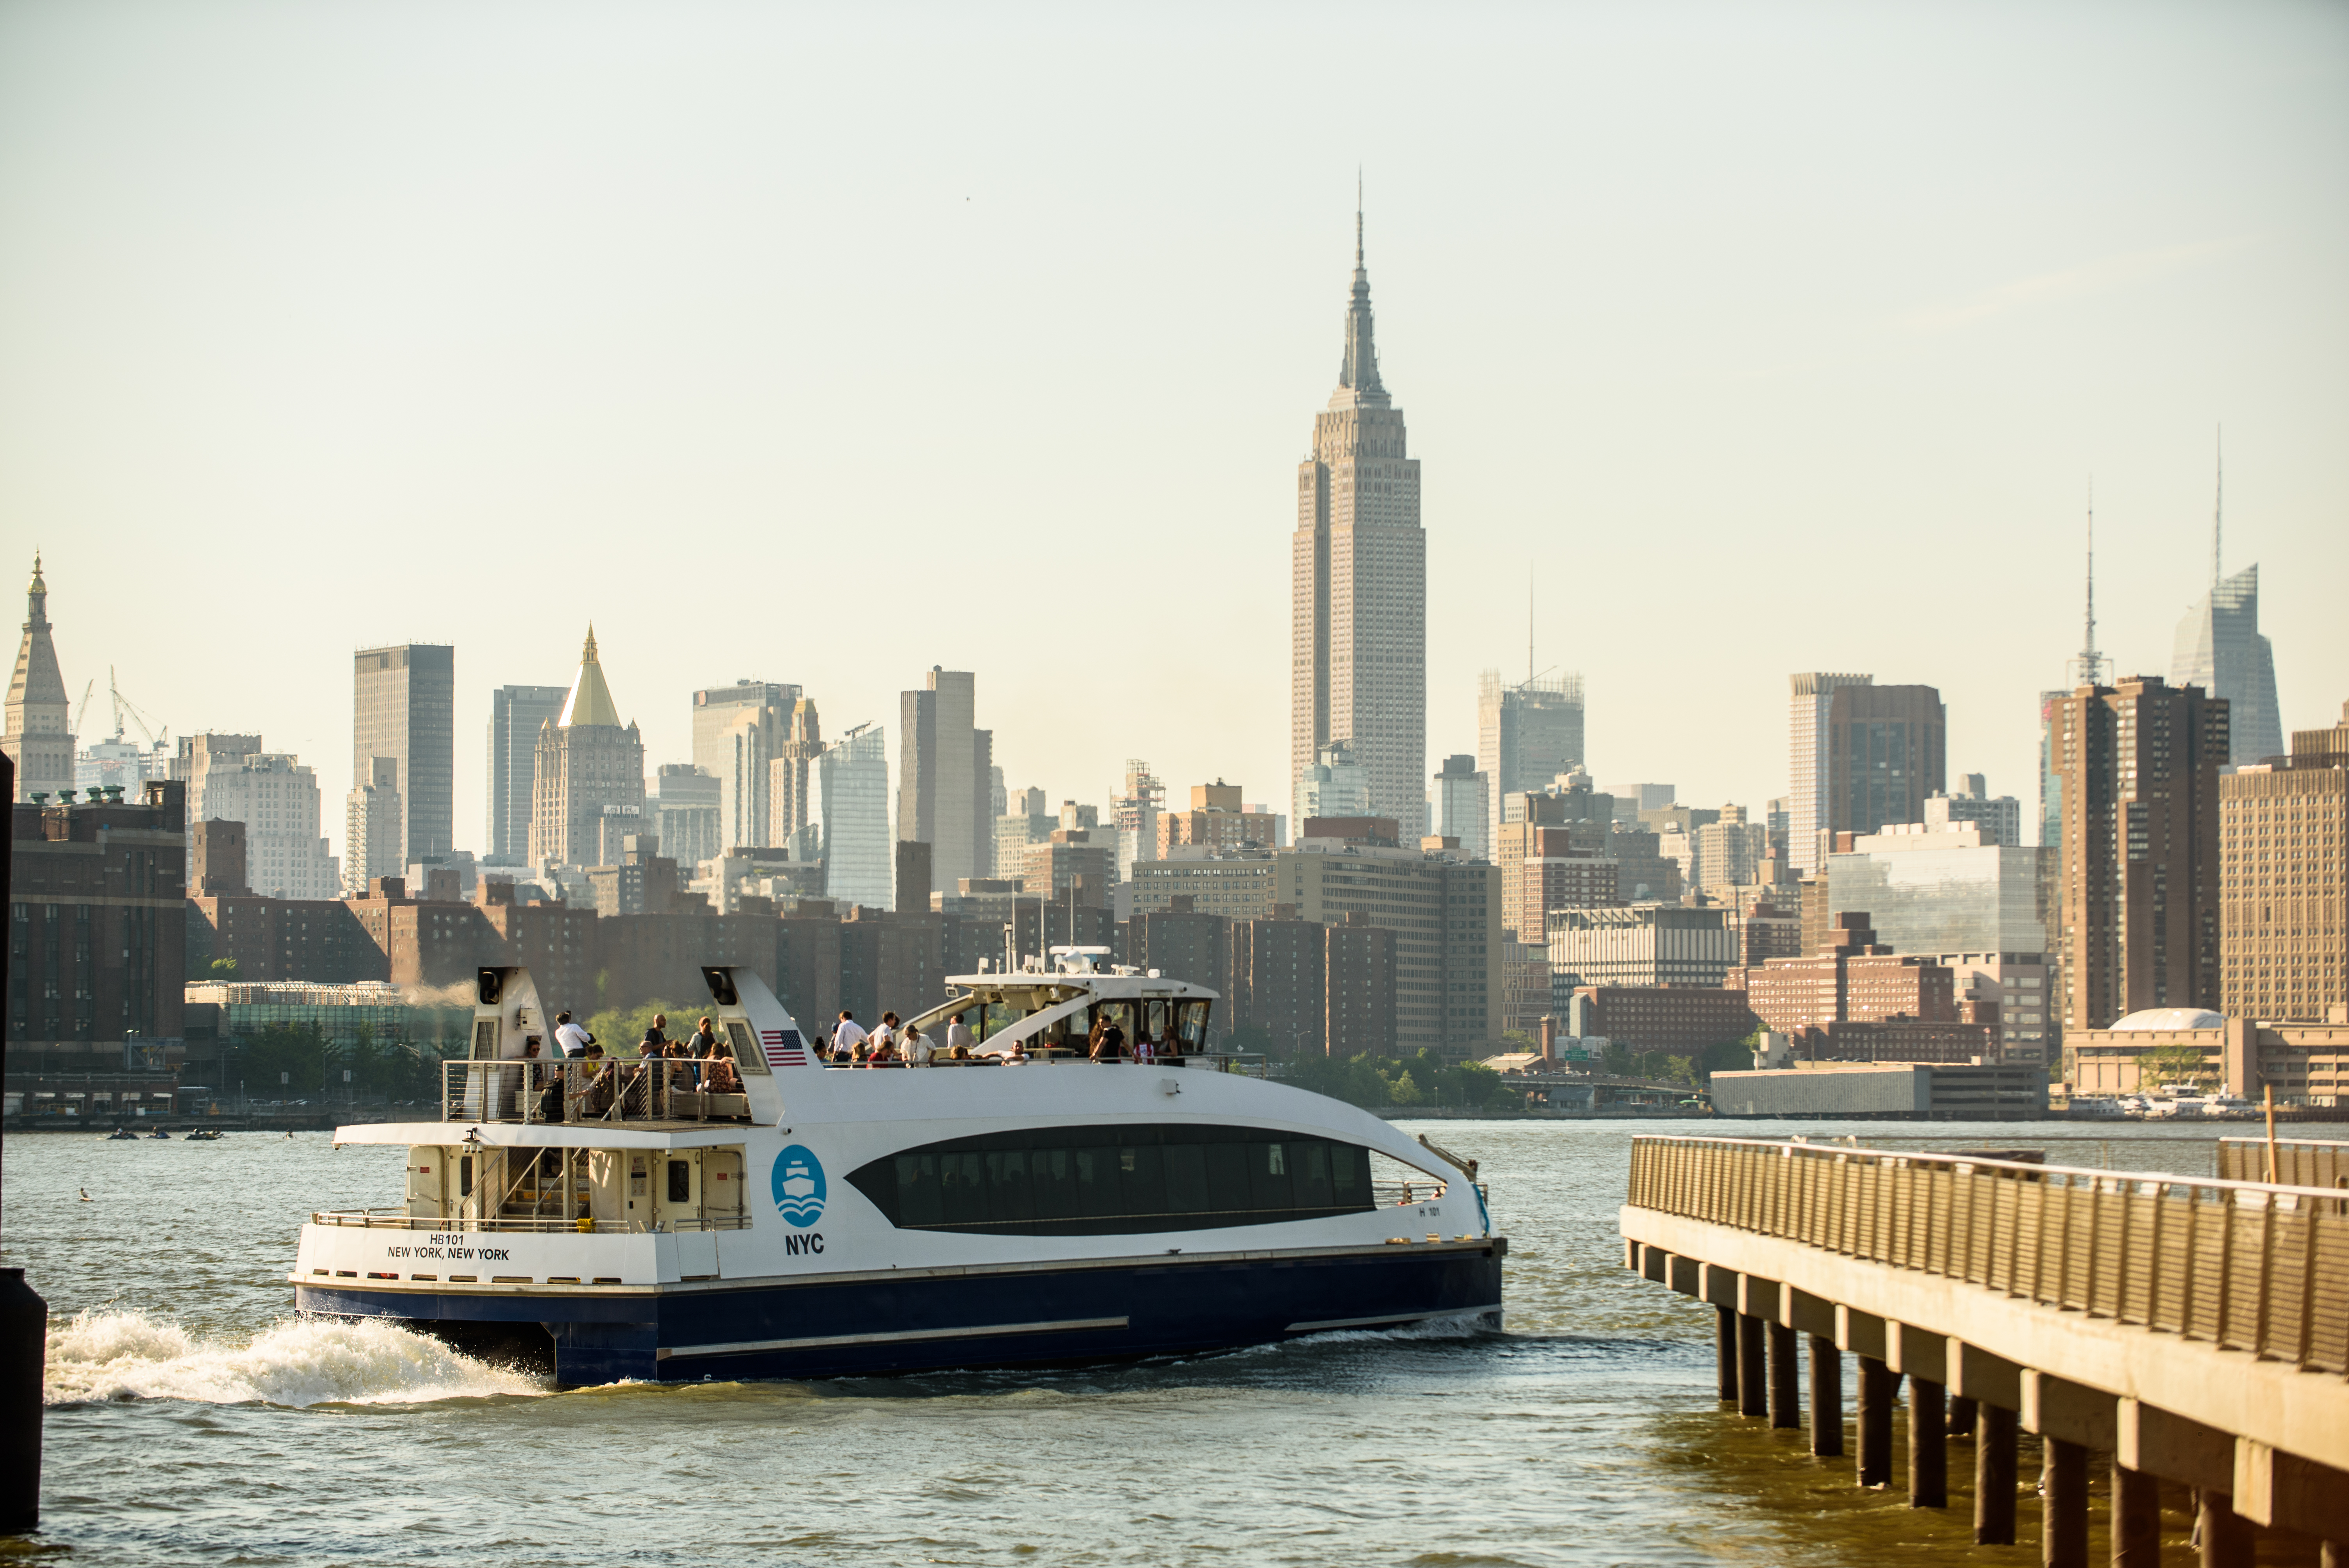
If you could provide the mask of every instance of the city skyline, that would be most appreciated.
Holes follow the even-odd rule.
[[[1567,52],[1627,62],[1573,105],[1457,111],[1450,86],[1340,151],[1311,150],[1325,114],[1250,109],[1255,150],[1171,139],[1150,123],[1189,53],[1142,80],[1093,150],[1023,160],[995,132],[927,172],[894,139],[843,150],[837,170],[778,165],[816,230],[733,197],[761,169],[732,160],[676,197],[633,170],[688,168],[722,140],[781,146],[802,112],[759,103],[726,66],[631,67],[629,29],[563,38],[533,82],[509,81],[528,28],[484,23],[484,77],[451,87],[448,125],[414,152],[426,184],[389,174],[373,116],[327,113],[314,150],[273,146],[183,100],[187,61],[264,105],[322,85],[363,106],[434,66],[421,52],[353,65],[321,22],[277,35],[266,74],[236,26],[156,30],[112,53],[63,11],[18,14],[0,54],[0,215],[36,242],[0,262],[0,515],[11,559],[45,548],[60,662],[75,694],[108,663],[173,730],[263,733],[341,799],[353,722],[342,658],[388,643],[460,643],[453,812],[460,848],[484,820],[491,691],[567,681],[561,647],[595,618],[656,765],[688,758],[687,693],[748,675],[800,685],[838,726],[892,723],[897,691],[935,664],[985,680],[999,763],[1058,798],[1106,801],[1137,753],[1176,786],[1221,776],[1283,802],[1282,534],[1272,486],[1299,459],[1297,409],[1327,395],[1330,280],[1343,264],[1356,158],[1367,163],[1390,362],[1430,468],[1425,764],[1475,748],[1476,675],[1518,657],[1525,562],[1539,582],[1539,647],[1587,682],[1595,776],[1675,779],[1687,802],[1760,804],[1785,791],[1783,679],[1800,669],[1868,669],[1941,690],[1951,767],[2032,795],[2036,704],[2076,638],[2075,497],[2092,471],[2099,492],[2101,640],[2120,676],[2166,671],[2178,617],[2209,589],[2209,431],[2227,420],[2230,559],[2261,563],[2284,731],[2329,722],[2349,642],[2311,588],[2341,570],[2343,304],[2341,182],[2339,19],[2252,7],[2230,24],[2164,12],[2119,35],[2052,22],[1733,25],[1685,54],[1647,24],[1615,17],[1531,23],[1519,82]],[[1211,569],[1199,583],[1111,616],[1101,659],[1028,626],[1016,573],[1078,537],[1085,558],[1143,581],[1171,538]],[[1667,128],[1673,108],[1781,98],[1790,73],[1830,108],[1886,110],[1882,155],[1918,171],[1902,195],[1878,192],[1871,152],[1842,151],[1807,173],[1808,122],[1775,121],[1745,149]],[[636,67],[657,100],[707,93],[643,149],[513,141],[490,106],[518,87],[553,125],[591,133],[609,103],[577,85]],[[1136,492],[1109,387],[1128,373],[1137,294],[1169,351],[1150,372],[1185,459]],[[899,461],[903,364],[912,356],[989,385],[983,407]],[[345,187],[386,222],[357,248],[288,193],[328,151],[356,161]],[[600,186],[554,183],[507,218],[463,170],[497,147]],[[570,242],[610,204],[676,220],[678,251]],[[806,591],[802,614],[718,614],[695,601],[769,573]],[[894,138],[953,113],[948,25],[906,60],[910,92],[942,95]],[[1995,86],[2011,109],[1988,146],[1960,139],[1939,111]],[[1397,92],[1399,13],[1374,13],[1361,47],[1371,87]],[[2085,130],[2057,78],[2093,45],[2109,70]],[[707,268],[713,316],[657,304],[680,254]],[[1955,203],[1971,215],[1961,243],[1903,226]],[[2159,83],[2217,61],[2220,80],[2185,108]],[[156,149],[157,115],[181,129],[158,172],[106,148]],[[1780,74],[1764,88],[1728,68],[1733,38]],[[456,223],[487,227],[471,263],[433,248]],[[158,177],[207,191],[206,216],[164,201]],[[221,618],[184,652],[191,605],[252,611]],[[771,58],[782,34],[744,24],[742,59]],[[1436,39],[1413,66],[1454,68],[1469,44]],[[588,347],[616,370],[554,375]],[[533,583],[526,607],[492,586],[509,573]],[[1591,138],[1618,114],[1646,138]],[[1706,240],[1744,227],[1737,263]],[[1216,64],[1235,90],[1266,67]],[[614,572],[654,544],[661,570]],[[1119,530],[1091,524],[1114,493]]]

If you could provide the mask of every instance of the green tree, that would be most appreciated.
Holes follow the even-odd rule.
[[[213,959],[208,967],[214,980],[226,981],[235,981],[239,972],[239,962],[233,957]]]
[[[315,1023],[275,1023],[267,1025],[242,1042],[240,1072],[250,1092],[262,1097],[309,1098],[317,1095],[326,1084],[328,1051],[323,1029]],[[280,1074],[285,1075],[286,1082],[280,1084]]]
[[[2152,1047],[2138,1057],[2138,1091],[2149,1091],[2168,1083],[2189,1083],[2207,1088],[2218,1078],[2200,1048],[2183,1043],[2174,1043]]]
[[[1423,1098],[1410,1070],[1407,1067],[1389,1085],[1389,1103],[1400,1106],[1409,1106],[1420,1104]]]
[[[667,1016],[666,1034],[674,1040],[690,1034],[699,1015],[676,1004],[655,1000],[635,1008],[605,1008],[585,1019],[585,1026],[608,1055],[633,1057],[653,1018],[659,1014]]]

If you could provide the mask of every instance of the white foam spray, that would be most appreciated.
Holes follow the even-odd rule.
[[[44,1396],[51,1405],[97,1399],[159,1398],[209,1403],[262,1402],[295,1408],[321,1403],[398,1404],[497,1395],[536,1395],[550,1391],[547,1384],[522,1371],[497,1367],[460,1354],[431,1336],[386,1323],[336,1319],[285,1318],[263,1329],[243,1345],[196,1339],[179,1327],[134,1311],[86,1311],[49,1329]]]

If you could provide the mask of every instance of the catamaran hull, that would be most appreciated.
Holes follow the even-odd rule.
[[[552,1336],[557,1381],[574,1386],[629,1380],[803,1379],[896,1375],[938,1369],[1084,1364],[1215,1352],[1340,1329],[1386,1327],[1435,1320],[1499,1321],[1504,1238],[1275,1253],[1209,1253],[698,1284],[647,1290],[429,1292],[304,1284],[295,1292],[301,1311],[329,1315],[390,1318],[461,1340],[481,1330],[537,1326]]]

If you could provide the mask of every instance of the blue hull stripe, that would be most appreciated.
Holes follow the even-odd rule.
[[[1137,1260],[1129,1266],[1010,1270],[786,1282],[616,1295],[419,1294],[304,1284],[296,1292],[301,1310],[338,1315],[397,1317],[428,1329],[439,1325],[543,1324],[554,1337],[558,1381],[575,1385],[614,1381],[820,1377],[890,1375],[944,1368],[1097,1362],[1211,1352],[1336,1328],[1387,1326],[1433,1318],[1498,1314],[1503,1243],[1470,1246],[1385,1247],[1356,1253]]]

